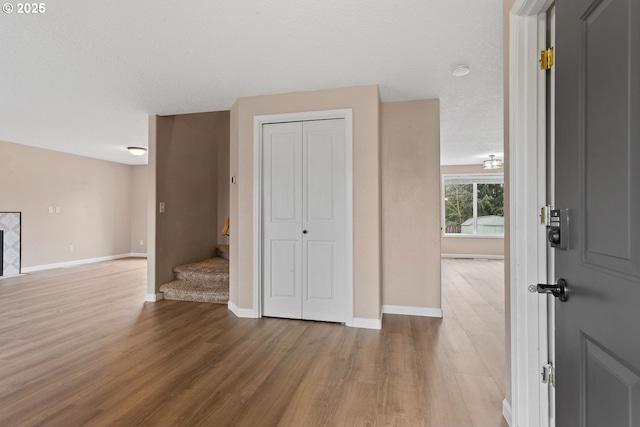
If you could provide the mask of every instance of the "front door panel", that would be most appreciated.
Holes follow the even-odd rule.
[[[557,3],[556,110],[556,207],[569,208],[571,238],[568,250],[555,250],[556,275],[569,283],[570,295],[567,302],[556,302],[556,396],[557,426],[637,426],[640,418],[640,316],[640,4],[637,0],[566,0]]]

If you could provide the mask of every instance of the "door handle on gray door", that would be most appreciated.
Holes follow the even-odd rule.
[[[562,302],[567,301],[569,292],[568,285],[565,279],[560,278],[556,280],[556,284],[537,284],[537,292],[551,294]]]

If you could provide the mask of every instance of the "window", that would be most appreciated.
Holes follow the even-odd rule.
[[[476,236],[504,236],[504,181],[503,174],[479,174],[475,175],[443,175],[443,211],[444,225],[443,230],[445,235]]]

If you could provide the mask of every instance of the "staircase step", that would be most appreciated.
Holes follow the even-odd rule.
[[[215,257],[194,263],[186,264],[174,267],[175,278],[179,280],[186,280],[199,283],[220,282],[226,282],[228,285],[229,277],[229,261],[223,258]]]
[[[229,245],[222,245],[222,244],[216,246],[216,256],[224,259],[229,260]]]
[[[213,303],[227,304],[229,299],[229,287],[228,282],[217,281],[206,283],[201,283],[182,280],[175,280],[161,285],[159,290],[163,293],[164,299],[186,301]]]

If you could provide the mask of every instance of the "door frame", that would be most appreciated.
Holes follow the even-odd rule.
[[[352,109],[329,110],[263,115],[254,116],[254,136],[253,171],[254,175],[253,196],[253,216],[254,220],[253,229],[254,242],[253,247],[253,297],[254,317],[262,318],[262,293],[263,289],[262,276],[262,162],[262,129],[265,124],[333,119],[343,119],[345,127],[345,172],[346,250],[347,257],[346,261],[345,322],[346,326],[354,326],[353,307],[354,296],[353,291],[353,221],[353,113]]]
[[[510,232],[511,240],[510,263],[510,317],[511,401],[505,399],[502,412],[511,426],[549,426],[549,407],[548,386],[541,382],[540,372],[542,365],[547,363],[549,337],[547,327],[548,308],[546,297],[528,291],[528,286],[547,282],[547,254],[546,227],[540,224],[540,208],[546,204],[546,97],[544,77],[538,66],[541,38],[546,34],[546,13],[554,0],[517,0],[510,12],[509,57],[509,110]]]

